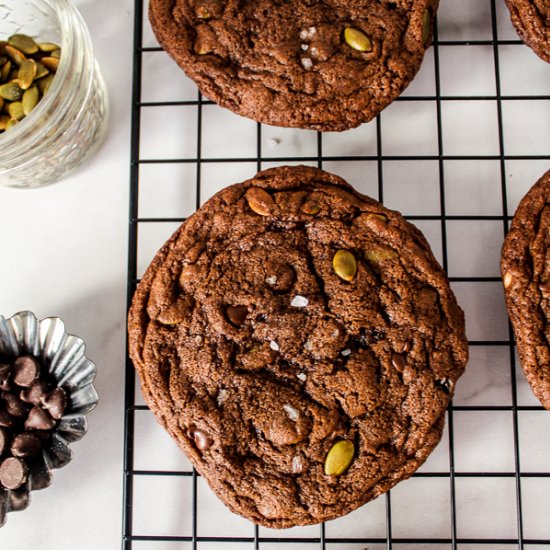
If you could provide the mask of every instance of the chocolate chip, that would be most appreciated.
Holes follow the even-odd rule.
[[[204,451],[210,448],[212,442],[205,431],[201,430],[194,430],[192,433],[195,444],[199,450]]]
[[[7,489],[13,490],[17,489],[23,485],[27,479],[28,469],[25,463],[17,457],[9,457],[4,460],[0,466],[0,484],[4,486]]]
[[[14,490],[19,488],[27,481],[29,469],[32,460],[51,444],[52,431],[63,414],[67,406],[67,398],[64,390],[59,387],[55,388],[54,380],[46,377],[46,371],[42,372],[40,362],[34,357],[27,355],[15,359],[12,364],[0,363],[0,458],[0,492],[4,489]]]
[[[22,387],[30,387],[36,380],[40,374],[40,367],[36,359],[30,356],[23,356],[16,359],[13,365],[14,376],[13,379],[14,383]]]
[[[32,457],[37,455],[40,451],[42,447],[42,443],[39,437],[35,434],[27,432],[23,432],[15,436],[10,447],[12,455],[16,457]]]
[[[364,337],[360,336],[361,337],[355,337],[351,338],[350,343],[353,348],[357,350],[360,349],[367,349],[368,345]]]
[[[8,391],[10,388],[10,384],[9,382],[12,371],[12,366],[9,364],[0,364],[0,390],[4,391]]]
[[[27,430],[31,429],[42,430],[49,430],[54,428],[56,424],[54,420],[47,411],[35,406],[30,410],[29,415],[24,425]]]
[[[539,289],[543,295],[543,296],[547,296],[550,295],[550,280],[548,281],[539,285]]]
[[[21,418],[25,416],[28,412],[29,406],[18,398],[17,396],[11,393],[3,392],[2,397],[5,403],[5,409],[8,413],[17,418]]]
[[[0,410],[0,427],[10,428],[14,427],[17,423],[17,419],[15,418],[6,411],[2,410],[1,412]]]
[[[368,349],[373,344],[385,338],[385,333],[377,329],[371,330],[365,329],[361,329],[361,333],[351,339],[354,349]]]
[[[392,364],[395,369],[399,372],[403,372],[403,370],[406,364],[406,358],[403,354],[393,353],[392,356]]]
[[[37,380],[30,388],[26,388],[21,391],[20,396],[21,400],[27,403],[30,403],[34,405],[41,405],[46,397],[47,395],[46,388],[46,384],[42,380]]]
[[[4,428],[0,428],[0,456],[6,452],[8,448],[9,436],[9,432]]]
[[[232,324],[239,327],[243,325],[245,321],[248,314],[248,308],[245,306],[227,306],[226,313],[227,317]]]
[[[270,285],[273,290],[278,293],[285,293],[291,290],[293,286],[296,279],[296,273],[294,269],[291,265],[284,264],[277,267],[274,277],[275,283]]]
[[[33,430],[32,432],[42,443],[42,447],[45,447],[47,442],[51,439],[51,435],[52,431],[50,430]]]
[[[44,408],[48,411],[52,418],[58,420],[63,416],[66,406],[66,396],[64,391],[62,388],[58,387],[49,394],[44,400]]]

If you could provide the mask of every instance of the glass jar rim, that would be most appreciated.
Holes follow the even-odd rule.
[[[81,16],[72,0],[43,0],[55,11],[61,31],[61,49],[63,53],[60,57],[59,66],[47,94],[39,102],[32,112],[7,132],[0,134],[0,149],[7,148],[10,143],[16,143],[22,138],[24,133],[51,108],[52,104],[56,101],[59,91],[68,75],[71,65],[71,59],[77,50],[75,37],[76,29],[80,26],[78,39],[85,42],[84,48],[91,48],[91,40]]]

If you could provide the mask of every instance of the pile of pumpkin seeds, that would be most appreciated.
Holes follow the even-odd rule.
[[[5,41],[0,41],[0,134],[9,129],[20,121],[34,109],[42,97],[47,93],[58,67],[61,51],[57,44],[48,42],[37,43],[32,37],[22,34],[14,34]]]

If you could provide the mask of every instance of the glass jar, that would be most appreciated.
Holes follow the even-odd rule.
[[[13,127],[0,134],[0,185],[23,188],[43,186],[59,180],[82,163],[96,151],[105,132],[108,115],[108,103],[105,85],[95,60],[89,33],[85,23],[71,0],[3,0],[0,4],[0,40],[5,40],[14,33],[22,33],[33,37],[38,42],[53,42],[61,45],[61,55],[57,71],[48,91],[29,114]]]

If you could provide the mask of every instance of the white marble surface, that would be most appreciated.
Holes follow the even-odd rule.
[[[55,315],[65,319],[68,329],[86,339],[88,356],[97,363],[100,405],[90,416],[89,435],[74,445],[75,461],[56,473],[52,487],[34,494],[29,510],[9,515],[8,524],[0,530],[0,548],[19,550],[110,550],[121,546],[123,406],[133,8],[132,0],[77,0],[89,25],[110,94],[112,111],[109,134],[98,154],[75,175],[54,186],[28,192],[0,188],[0,312],[6,316],[27,308],[40,317]],[[416,162],[384,161],[384,203],[411,216],[438,216],[440,212],[436,103],[432,101],[396,102],[382,113],[383,155],[429,156]],[[493,46],[440,47],[441,93],[445,96],[479,95],[479,101],[443,101],[441,108],[444,152],[449,155],[499,155],[497,104],[480,98],[495,95]],[[515,471],[513,416],[509,411],[465,411],[453,413],[454,468],[457,473],[481,472],[507,474]],[[456,526],[458,538],[517,538],[515,478],[463,476],[456,478]],[[412,478],[391,491],[393,537],[400,538],[451,538],[450,478],[442,476]],[[136,476],[132,535],[187,536],[191,534],[191,479],[165,476]],[[444,160],[446,213],[452,216],[502,216],[499,159],[482,160]],[[449,274],[453,277],[497,277],[503,222],[452,220],[446,223]],[[139,216],[177,219],[194,211],[196,164],[143,165],[140,169]],[[509,347],[496,345],[472,346],[469,368],[457,388],[456,406],[509,406],[512,402]],[[193,158],[196,152],[195,108],[157,107],[142,109],[141,158]],[[547,155],[550,148],[550,101],[502,101],[504,152],[511,155]],[[509,337],[502,293],[499,282],[457,282],[452,284],[466,313],[468,336],[473,340],[505,341]],[[202,157],[256,157],[256,125],[212,105],[203,107]],[[502,94],[509,95],[549,94],[550,69],[525,47],[512,45],[499,47]],[[136,412],[135,470],[190,470],[190,465],[146,410]],[[440,8],[439,27],[441,40],[491,40],[490,0],[445,0]],[[196,89],[161,51],[144,53],[143,101],[196,99]],[[518,420],[522,472],[550,473],[550,413],[521,410]],[[199,536],[253,536],[252,524],[229,513],[199,478],[197,531]],[[522,478],[524,538],[550,541],[550,477]],[[346,517],[326,525],[327,538],[386,538],[386,500],[383,496]],[[316,133],[263,127],[262,148],[265,157],[317,156]],[[326,155],[376,155],[376,129],[373,123],[345,133],[323,135],[323,150]],[[505,173],[510,213],[523,194],[550,164],[547,160],[507,160]],[[252,176],[257,163],[204,163],[201,168],[202,202],[222,186]],[[361,190],[377,197],[377,161],[325,161],[324,168],[343,176]],[[177,223],[140,224],[137,273],[141,273]],[[434,96],[434,54],[432,49],[406,96]],[[451,434],[447,428],[442,441],[421,471],[425,473],[449,473]],[[440,260],[444,257],[440,222],[423,218],[415,223],[425,232]],[[259,530],[262,538],[319,537],[318,526],[284,531]],[[136,550],[191,550],[191,543],[135,542]],[[517,39],[501,2],[497,1],[499,38]],[[517,372],[518,405],[537,405],[521,372]],[[259,546],[271,550],[314,550],[319,544],[271,542]],[[331,550],[382,550],[386,544],[345,544],[334,542],[326,547]],[[400,550],[451,550],[451,544],[393,544]],[[252,543],[228,544],[201,542],[199,550],[252,549]],[[156,45],[147,21],[144,28],[144,46]],[[518,545],[482,545],[489,550],[511,550]],[[478,550],[479,544],[459,544],[460,549]],[[525,548],[550,548],[550,543]],[[265,161],[263,167],[281,163]]]
[[[86,343],[87,355],[96,363],[98,370],[95,386],[100,396],[100,404],[89,416],[89,432],[83,440],[72,445],[75,458],[66,468],[54,471],[54,482],[47,490],[33,493],[30,507],[25,512],[8,514],[8,522],[0,531],[0,548],[16,550],[66,550],[77,547],[83,550],[103,550],[119,548],[122,508],[123,395],[126,282],[129,169],[130,106],[132,61],[133,2],[129,0],[77,0],[90,29],[99,62],[109,90],[112,116],[107,137],[98,154],[76,173],[60,183],[39,190],[17,190],[0,188],[0,248],[1,252],[0,287],[0,310],[5,317],[25,309],[33,311],[38,317],[57,316],[63,318],[69,331],[82,337]]]

